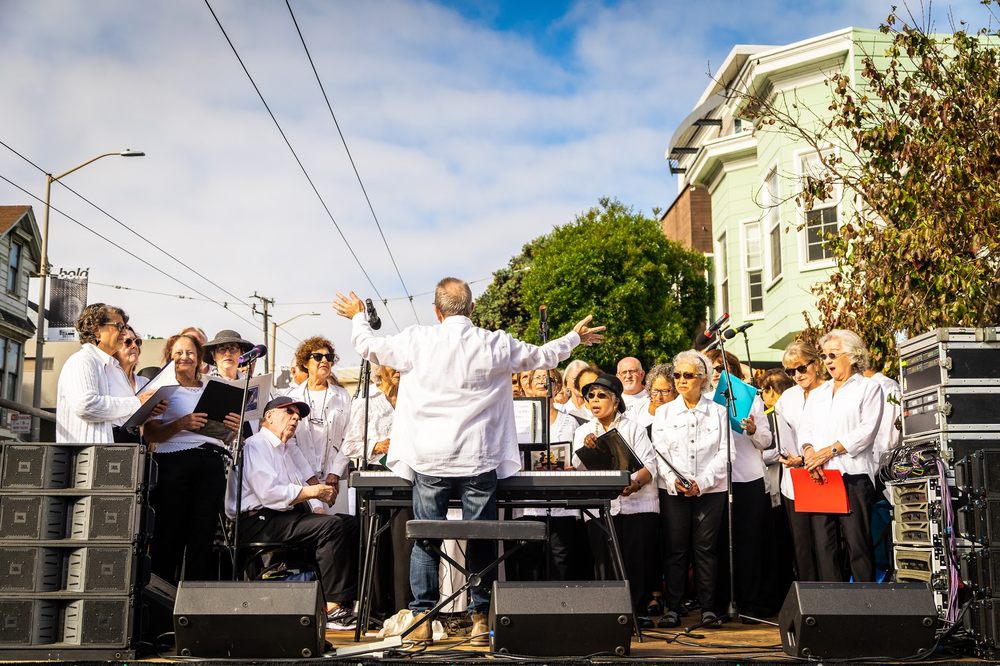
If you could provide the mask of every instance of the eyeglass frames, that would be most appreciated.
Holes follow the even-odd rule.
[[[682,379],[691,380],[705,376],[701,373],[681,372],[674,372],[673,376],[675,380]]]
[[[793,377],[797,374],[805,374],[809,366],[815,361],[811,360],[804,364],[799,366],[793,367],[788,367],[784,368],[785,374],[790,377]]]
[[[318,362],[324,359],[333,364],[335,357],[333,353],[328,353],[324,354],[322,353],[314,352],[309,355],[310,359]]]
[[[125,348],[133,345],[138,348],[142,348],[142,339],[138,338],[128,338],[122,340],[122,344]]]
[[[595,399],[600,400],[610,399],[612,396],[606,392],[600,391],[591,391],[585,396],[587,400],[591,400]]]

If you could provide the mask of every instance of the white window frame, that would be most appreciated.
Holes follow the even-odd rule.
[[[807,212],[802,206],[798,204],[797,211],[798,226],[801,226],[798,245],[799,263],[799,270],[803,272],[813,270],[835,268],[836,262],[834,258],[810,261],[808,257],[808,243]],[[837,220],[837,229],[841,226],[843,218],[841,185],[835,185],[833,193],[833,204],[813,208],[812,210],[825,210],[834,208]],[[811,156],[815,156],[816,150],[809,148],[794,153],[795,165],[797,179],[800,187],[805,177],[804,161]],[[830,148],[822,152],[836,152],[836,148]]]
[[[714,257],[716,280],[716,299],[717,309],[719,313],[729,312],[731,304],[729,297],[730,276],[728,263],[729,253],[726,245],[728,238],[725,230],[715,239],[715,248]]]
[[[762,190],[765,208],[762,218],[762,234],[764,245],[766,283],[764,287],[766,292],[773,288],[784,277],[784,250],[782,241],[781,218],[781,195],[780,176],[777,161],[768,172],[764,179]],[[774,273],[774,254],[771,239],[776,232],[778,237],[778,258],[779,272]],[[772,192],[769,183],[773,177],[776,190]]]
[[[740,226],[741,254],[742,301],[743,319],[759,319],[764,317],[766,310],[764,301],[766,292],[765,275],[765,260],[762,229],[763,224],[761,219],[753,218],[741,221]],[[751,272],[760,272],[761,308],[758,312],[751,310],[750,277]],[[752,268],[749,263],[750,257],[750,239],[751,225],[755,225],[757,238],[758,249],[757,253],[759,264],[758,268]]]

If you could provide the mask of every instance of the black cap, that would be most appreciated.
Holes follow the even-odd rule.
[[[584,386],[581,392],[585,397],[591,388],[598,386],[610,390],[618,398],[617,412],[625,412],[625,406],[622,398],[623,390],[623,383],[614,375],[602,373],[592,382]]]
[[[267,403],[264,409],[264,413],[276,408],[292,406],[296,407],[299,411],[300,418],[304,418],[308,417],[310,410],[309,405],[304,402],[295,400],[288,396],[278,396]]]

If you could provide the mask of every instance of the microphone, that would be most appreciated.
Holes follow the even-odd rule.
[[[744,333],[748,329],[754,325],[753,322],[747,322],[735,328],[731,328],[726,330],[723,335],[727,340],[731,339],[740,333]]]
[[[717,337],[709,343],[702,351],[706,353],[718,347],[721,343],[721,338]],[[732,329],[728,329],[724,335],[724,337],[730,333]]]
[[[365,300],[368,321],[372,330],[379,330],[381,327],[381,322],[371,298]]]
[[[539,306],[539,328],[542,339],[543,338],[547,337],[548,328],[547,321],[547,306],[543,304]]]
[[[267,354],[267,346],[261,344],[254,347],[245,353],[239,356],[238,361],[238,365],[243,366]]]
[[[720,317],[704,332],[698,335],[695,345],[696,349],[705,345],[712,340],[716,333],[729,319],[729,313],[725,313]]]

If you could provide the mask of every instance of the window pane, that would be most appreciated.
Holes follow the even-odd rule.
[[[18,373],[21,350],[21,344],[14,341],[7,341],[5,359],[6,381],[3,392],[4,396],[8,399],[14,399],[20,382]]]
[[[746,265],[747,269],[758,269],[762,267],[761,254],[761,249],[760,224],[756,222],[745,224],[746,256]]]
[[[770,251],[771,255],[770,260],[771,275],[772,279],[776,278],[782,274],[781,237],[781,231],[780,226],[776,225],[770,231]]]
[[[762,271],[752,271],[747,273],[748,295],[748,302],[749,312],[755,313],[763,311],[763,275]]]
[[[7,287],[8,291],[16,291],[18,285],[19,267],[19,263],[21,252],[21,247],[19,243],[15,242],[11,242],[8,262]]]
[[[807,249],[807,261],[817,261],[830,259],[833,255],[827,246],[826,237],[836,233],[838,229],[835,205],[821,210],[814,209],[806,213]]]

